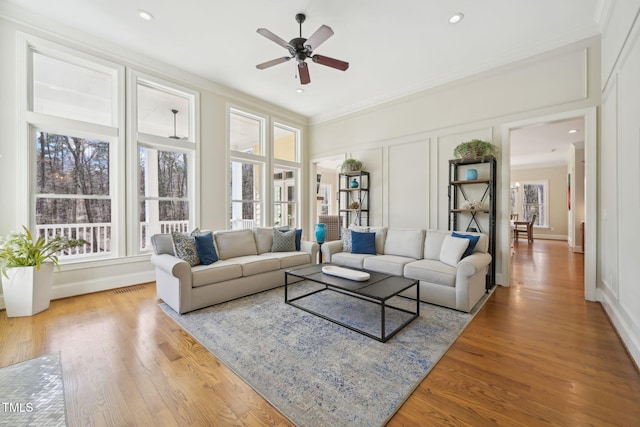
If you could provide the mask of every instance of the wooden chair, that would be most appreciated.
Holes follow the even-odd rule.
[[[518,219],[518,213],[511,213],[510,216],[510,221],[517,221]]]
[[[535,222],[537,216],[538,215],[534,214],[530,222],[522,221],[514,221],[513,231],[514,235],[514,240],[518,241],[519,233],[526,233],[527,235],[528,242],[534,242],[533,233],[533,225]]]
[[[340,228],[342,225],[342,216],[336,215],[319,215],[318,222],[325,224],[326,234],[325,241],[331,241],[340,239]]]

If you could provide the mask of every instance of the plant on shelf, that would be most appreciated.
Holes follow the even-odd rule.
[[[345,160],[344,161],[341,168],[343,173],[360,171],[362,168],[362,162],[358,160],[351,158]]]
[[[58,254],[61,251],[86,245],[86,240],[76,239],[68,239],[58,236],[48,241],[42,235],[35,238],[28,228],[23,226],[23,232],[15,232],[0,241],[0,269],[2,276],[3,294],[8,317],[32,315],[48,308],[50,299],[53,279],[53,267],[59,269]]]
[[[476,159],[491,156],[497,157],[499,150],[497,146],[489,142],[477,139],[473,139],[469,141],[464,142],[455,147],[454,152],[454,156],[459,159]]]

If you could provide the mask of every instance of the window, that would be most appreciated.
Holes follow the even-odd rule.
[[[331,185],[327,184],[320,184],[320,188],[319,195],[322,198],[320,204],[320,215],[329,215],[331,211],[332,192]]]
[[[131,121],[136,123],[135,133],[137,144],[137,218],[132,235],[138,236],[138,247],[140,251],[148,251],[150,247],[150,237],[156,233],[186,232],[192,229],[195,223],[194,195],[195,175],[194,169],[196,145],[195,125],[197,93],[145,76],[134,74],[135,84],[135,119]]]
[[[229,220],[231,229],[241,229],[264,225],[275,225],[297,227],[300,221],[299,205],[300,171],[300,130],[283,124],[274,122],[268,135],[266,125],[268,118],[231,108],[229,112],[229,148],[230,152],[229,175],[229,189],[230,199]],[[273,206],[272,210],[264,207]]]
[[[264,147],[265,119],[239,110],[231,109],[229,116],[229,127],[230,161],[229,174],[230,196],[231,202],[230,206],[229,219],[231,229],[249,229],[263,224],[264,178],[267,159],[264,155]]]
[[[40,236],[50,239],[57,235],[87,240],[88,245],[61,256],[61,260],[82,257],[105,257],[119,255],[118,243],[124,234],[121,225],[115,220],[123,211],[124,205],[116,202],[125,195],[117,193],[117,183],[121,178],[124,166],[117,163],[118,154],[122,149],[123,120],[120,105],[124,95],[121,89],[123,68],[94,57],[39,43],[37,38],[26,44],[27,63],[30,68],[26,83],[28,98],[27,109],[24,115],[29,132],[29,142],[32,204],[29,210],[30,220]]]
[[[518,200],[518,207],[519,221],[531,221],[534,215],[536,216],[534,227],[548,227],[548,181],[544,180],[542,181],[535,181],[521,182],[519,186],[513,186],[516,190],[516,196]]]

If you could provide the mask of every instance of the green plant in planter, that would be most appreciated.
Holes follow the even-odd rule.
[[[491,155],[492,156],[497,157],[499,150],[497,146],[489,142],[477,139],[473,139],[462,143],[455,147],[454,152],[454,157],[461,159],[471,159],[480,158]]]
[[[87,242],[81,239],[68,239],[58,236],[47,242],[41,235],[36,240],[29,229],[23,226],[23,232],[16,232],[12,233],[4,239],[0,239],[0,269],[3,276],[8,277],[6,269],[17,267],[27,267],[34,266],[38,271],[43,263],[52,263],[56,268],[60,268],[57,255],[58,252],[66,249],[84,246]]]
[[[351,172],[358,171],[362,169],[362,162],[358,160],[350,158],[345,160],[342,164],[342,172]]]

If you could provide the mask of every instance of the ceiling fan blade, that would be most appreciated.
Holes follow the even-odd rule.
[[[258,28],[257,32],[265,37],[278,44],[285,48],[289,49],[290,47],[289,43],[284,40],[270,31],[264,28]]]
[[[344,61],[320,55],[313,55],[312,60],[317,63],[344,71],[348,70],[349,63]]]
[[[256,65],[256,68],[262,70],[287,61],[291,59],[291,57],[281,57],[283,58],[279,58],[275,59]]]
[[[323,24],[319,29],[309,37],[303,45],[311,51],[315,50],[320,44],[321,44],[334,34],[333,30],[329,27]]]
[[[309,84],[310,82],[309,68],[305,62],[303,62],[298,64],[298,69],[300,81],[302,85]]]

